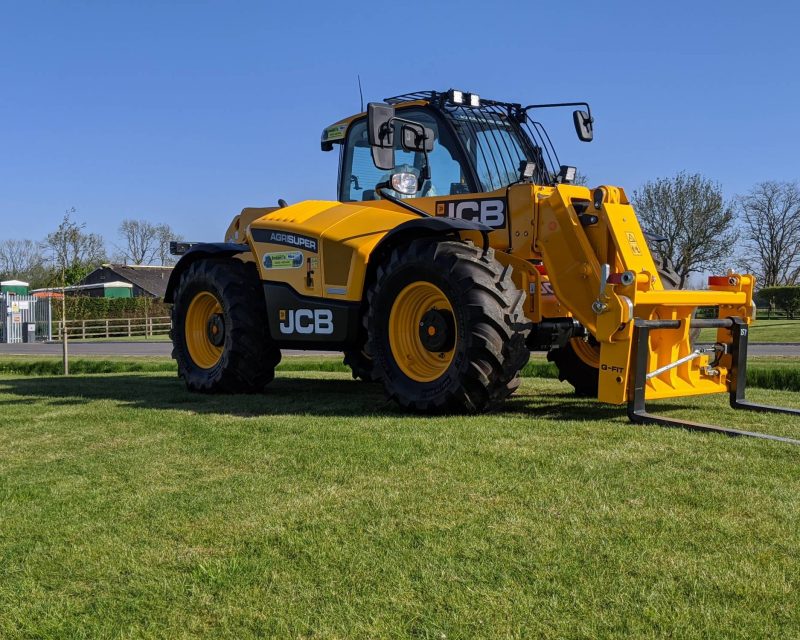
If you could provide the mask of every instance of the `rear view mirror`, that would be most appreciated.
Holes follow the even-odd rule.
[[[393,106],[382,103],[368,103],[368,140],[372,150],[373,161],[376,167],[381,170],[390,170],[394,168],[394,128],[392,122],[395,111]]]
[[[593,138],[593,120],[587,111],[577,110],[573,112],[573,118],[576,132],[579,139],[584,142],[590,142]]]
[[[421,125],[414,125],[404,124],[401,129],[402,137],[402,148],[407,151],[414,152],[431,152],[434,147],[434,133],[432,129]]]

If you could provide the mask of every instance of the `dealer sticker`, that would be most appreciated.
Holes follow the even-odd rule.
[[[263,258],[263,264],[266,269],[294,269],[302,267],[303,263],[303,254],[299,251],[291,251],[289,252],[280,252],[266,253]]]
[[[347,124],[341,124],[337,125],[334,125],[324,130],[322,138],[323,141],[329,141],[336,140],[344,138],[347,128]]]

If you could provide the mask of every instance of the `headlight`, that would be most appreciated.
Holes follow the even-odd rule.
[[[412,195],[416,194],[418,185],[417,176],[412,173],[401,172],[391,175],[391,181],[392,189],[399,193],[406,195]]]

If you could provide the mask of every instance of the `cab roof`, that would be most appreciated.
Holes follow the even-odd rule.
[[[422,106],[430,104],[436,104],[443,105],[449,103],[454,105],[471,106],[462,102],[454,103],[454,97],[457,93],[464,99],[476,98],[479,105],[472,108],[491,107],[500,108],[511,113],[518,113],[522,111],[522,106],[517,103],[502,102],[480,98],[475,94],[471,94],[463,91],[450,89],[446,91],[435,91],[431,90],[412,92],[383,99],[386,103],[403,108],[413,106]],[[321,138],[321,146],[323,151],[329,151],[333,149],[333,144],[341,144],[345,138],[348,130],[352,122],[365,116],[367,112],[362,112],[338,121],[324,129]]]

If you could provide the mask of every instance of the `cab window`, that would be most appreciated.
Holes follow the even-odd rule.
[[[445,129],[440,127],[436,117],[422,109],[405,109],[398,111],[398,115],[425,125],[434,131],[434,150],[428,154],[431,178],[425,182],[416,197],[447,195],[470,192],[469,178],[458,159],[458,151],[454,141]],[[346,202],[374,200],[376,196],[376,186],[388,180],[392,172],[379,170],[374,166],[368,139],[366,118],[351,125],[343,155],[339,199]],[[424,154],[402,150],[399,145],[400,136],[399,129],[400,125],[396,123],[395,128],[396,151],[395,156],[395,171],[405,170],[415,172],[419,175],[424,163]]]

